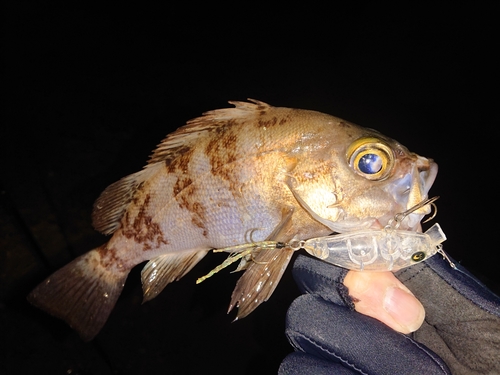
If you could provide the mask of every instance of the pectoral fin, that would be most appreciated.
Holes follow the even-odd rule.
[[[252,256],[251,261],[248,261],[244,264],[246,271],[238,281],[232,295],[228,313],[236,306],[238,308],[238,313],[236,319],[243,318],[249,314],[262,303],[268,300],[274,291],[280,280],[294,252],[289,246],[284,247],[268,248],[263,248],[257,253]],[[291,223],[291,219],[293,214],[293,208],[284,208],[282,211],[282,220],[276,227],[268,238],[268,240],[273,241],[277,239],[284,240],[286,231]],[[239,269],[244,268],[240,265]]]
[[[262,303],[268,300],[274,291],[282,276],[291,258],[294,251],[289,246],[284,248],[262,249],[242,276],[238,281],[232,295],[230,305],[228,311],[229,313],[235,306],[239,308],[236,320],[244,317],[249,314]]]
[[[282,209],[282,219],[279,225],[277,225],[271,234],[267,237],[266,241],[272,241],[277,238],[282,238],[282,236],[286,231],[289,227],[291,223],[291,218],[294,212],[294,207],[286,207]],[[252,259],[250,255],[242,257],[237,269],[232,272],[237,272],[241,271],[246,270],[251,263]]]
[[[169,283],[178,280],[191,270],[208,252],[208,249],[198,249],[187,252],[165,254],[152,259],[146,264],[141,272],[142,285],[144,298],[143,303],[155,298],[165,287]]]

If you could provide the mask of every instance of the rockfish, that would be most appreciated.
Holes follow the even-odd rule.
[[[31,303],[53,315],[63,319],[86,340],[92,339],[104,325],[122,290],[129,271],[137,264],[149,260],[142,272],[142,282],[145,301],[152,299],[169,283],[184,276],[212,249],[228,248],[257,241],[275,241],[286,244],[293,240],[303,240],[330,234],[382,228],[398,213],[403,212],[425,199],[437,173],[437,166],[432,160],[408,151],[404,146],[378,132],[323,113],[307,110],[273,107],[256,99],[248,102],[229,102],[236,107],[210,111],[192,120],[169,135],[158,145],[143,170],[123,178],[105,189],[95,203],[92,217],[94,229],[111,236],[107,243],[79,257],[50,276],[32,291],[28,298]],[[270,297],[295,251],[289,245],[264,250],[242,259],[241,269],[245,269],[232,295],[229,310],[238,306],[238,318],[244,317]],[[401,229],[417,231],[422,218],[431,208],[427,205],[411,213],[401,224]]]

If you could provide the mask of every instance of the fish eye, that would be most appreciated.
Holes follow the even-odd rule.
[[[417,253],[412,254],[411,259],[416,262],[419,262],[425,259],[426,256],[424,252],[420,251],[416,252]]]
[[[391,148],[380,140],[376,138],[361,138],[349,146],[347,153],[347,158],[351,167],[358,174],[370,180],[382,180],[388,177],[394,164],[394,155]]]

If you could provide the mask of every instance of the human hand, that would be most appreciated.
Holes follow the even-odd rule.
[[[299,256],[294,265],[294,277],[302,291],[307,292],[292,303],[287,316],[287,334],[291,343],[299,352],[293,353],[284,360],[280,368],[280,374],[316,373],[359,374],[400,374],[404,373],[449,374],[451,369],[454,374],[489,374],[500,373],[499,361],[500,353],[500,299],[491,292],[460,266],[454,269],[439,256],[398,272],[396,276],[409,287],[426,308],[427,314],[421,328],[408,336],[397,332],[382,321],[401,332],[412,331],[420,325],[419,320],[423,318],[420,303],[389,275],[382,273],[369,275],[365,273],[351,272],[308,257]],[[359,314],[354,308],[370,315]],[[406,305],[398,311],[397,305]],[[354,303],[351,294],[359,301]]]
[[[392,272],[367,272],[349,271],[346,275],[343,282],[349,291],[349,295],[354,302],[355,310],[360,313],[370,316],[384,323],[388,326],[399,332],[407,334],[415,331],[422,325],[425,316],[425,312],[424,308],[420,302],[407,287],[396,278]]]

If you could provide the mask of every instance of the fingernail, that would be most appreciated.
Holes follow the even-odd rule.
[[[384,300],[384,308],[389,314],[406,332],[402,333],[408,333],[416,331],[421,325],[425,317],[425,311],[421,303],[411,294],[397,287],[391,287],[387,288]]]

